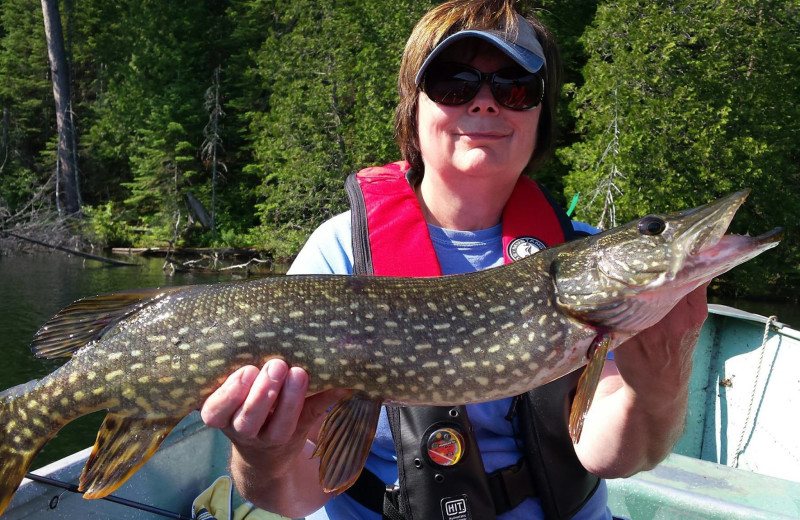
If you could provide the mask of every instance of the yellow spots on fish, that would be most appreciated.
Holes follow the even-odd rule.
[[[260,314],[254,314],[249,317],[249,321],[253,323],[258,323],[262,321],[262,315]]]
[[[165,335],[151,335],[153,336],[148,336],[146,337],[147,341],[152,343],[159,342],[163,342],[167,339]]]
[[[432,377],[431,380],[432,383],[437,385],[441,383],[441,377],[437,375],[436,375]]]
[[[452,324],[448,323],[442,323],[440,324],[434,324],[433,328],[438,331],[442,330],[446,330],[450,328]]]
[[[176,399],[177,399],[183,396],[185,392],[185,388],[177,387],[179,388],[172,389],[169,394],[171,398]]]
[[[504,371],[505,371],[506,367],[503,365],[498,364],[495,367],[496,372],[500,373]]]
[[[529,314],[534,308],[535,304],[532,303],[525,306],[521,309],[520,308],[520,313],[523,315]]]
[[[69,399],[65,397],[64,397],[60,400],[60,404],[65,407],[69,405],[70,403]],[[23,419],[25,419],[24,416]]]
[[[425,343],[423,344],[419,344],[415,346],[415,350],[420,351],[424,351],[428,350],[432,348],[432,345],[429,343]]]
[[[236,355],[235,359],[245,360],[249,360],[254,359],[255,356],[251,353],[247,352],[243,352]]]
[[[195,377],[194,380],[195,383],[199,385],[204,385],[207,383],[207,379],[204,377]]]
[[[304,334],[296,334],[295,338],[302,341],[311,342],[315,342],[319,341],[320,337]]]
[[[204,335],[207,335],[216,331],[218,327],[214,326],[206,326],[201,329],[201,333]]]
[[[486,328],[482,327],[476,328],[478,329],[473,330],[472,334],[473,336],[477,336],[482,334],[486,332]]]
[[[68,378],[68,383],[73,384],[78,381],[79,376],[77,372],[74,372],[70,374]]]
[[[348,322],[344,320],[334,320],[329,323],[330,327],[344,327],[348,326]]]
[[[436,303],[432,302],[427,302],[427,306],[431,311],[436,312],[438,311],[438,307],[437,307]]]
[[[141,384],[149,384],[150,382],[150,376],[143,376],[137,379],[137,381]]]
[[[226,361],[225,359],[213,359],[215,360],[210,360],[207,364],[207,366],[211,368],[215,368],[223,365],[227,362]]]
[[[323,358],[315,358],[312,362],[316,365],[325,365],[327,364],[327,360]]]
[[[539,345],[537,348],[538,351],[543,353],[547,351],[547,347],[544,345]]]
[[[181,327],[178,331],[178,335],[184,335],[188,333],[190,329],[189,327],[183,326],[185,327]]]
[[[234,317],[229,320],[228,320],[226,324],[228,327],[232,327],[238,323],[239,319],[239,317]]]
[[[547,315],[543,315],[539,318],[538,323],[540,326],[544,326],[547,322],[548,321],[548,317]]]
[[[393,347],[402,345],[402,341],[397,339],[395,339],[387,338],[382,341],[383,344],[390,347]]]
[[[383,375],[377,378],[376,377],[376,382],[380,384],[384,384],[387,382],[388,378],[386,375]]]
[[[269,331],[260,331],[255,334],[256,337],[260,339],[266,339],[275,337],[275,332]]]
[[[80,401],[84,399],[86,395],[85,394],[83,391],[79,390],[80,391],[76,391],[73,395],[73,399],[76,401]]]
[[[289,318],[295,319],[300,318],[304,316],[304,312],[300,310],[294,310],[296,311],[291,311],[289,314]]]
[[[489,380],[487,377],[479,376],[475,378],[475,381],[482,386],[486,386],[489,384]]]
[[[158,379],[159,384],[167,384],[172,382],[176,379],[175,378],[174,376],[163,376]]]
[[[416,371],[412,369],[407,371],[406,370],[405,377],[412,377],[416,375]]]
[[[123,355],[123,352],[116,352],[109,354],[107,357],[108,361],[115,361],[119,360]]]
[[[388,320],[390,321],[388,321],[385,322],[385,327],[390,328],[397,328],[398,326],[397,322]]]
[[[205,347],[205,350],[209,352],[213,352],[221,350],[225,347],[225,344],[221,342],[216,342],[210,344]],[[160,356],[156,358],[156,362],[159,362],[160,357],[161,358],[165,356]]]
[[[124,388],[121,394],[125,399],[129,400],[133,400],[137,395],[135,388],[129,386]]]
[[[488,352],[490,353],[494,353],[499,351],[502,347],[499,345],[493,345],[489,347]]]
[[[92,390],[92,394],[96,396],[98,396],[105,392],[106,390],[105,388],[101,386],[102,387],[98,387]]]
[[[373,363],[369,363],[365,365],[365,369],[370,370],[379,370],[383,369],[383,365],[381,364]]]
[[[461,347],[457,347],[450,350],[450,354],[455,356],[460,354],[464,351],[463,350]]]
[[[123,375],[123,370],[119,369],[121,370],[116,370],[108,373],[105,377],[105,380],[110,382],[111,381]]]
[[[506,306],[502,305],[495,305],[497,306],[490,307],[489,312],[492,313],[498,313],[504,311],[506,308]]]
[[[246,333],[245,332],[244,330],[234,330],[231,335],[235,339],[236,339],[244,337]]]
[[[461,366],[465,368],[475,368],[477,363],[474,361],[466,361],[461,364]]]
[[[536,371],[539,367],[538,363],[534,362],[530,362],[528,366],[529,370],[534,371]]]

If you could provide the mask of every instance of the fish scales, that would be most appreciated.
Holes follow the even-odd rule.
[[[747,193],[738,193],[697,210],[644,218],[611,231],[551,248],[507,266],[464,275],[430,278],[394,278],[342,276],[287,276],[250,281],[123,292],[84,299],[62,311],[38,332],[32,348],[39,357],[73,357],[70,361],[43,379],[0,393],[0,513],[4,509],[36,453],[62,426],[81,415],[104,408],[109,411],[79,483],[87,498],[99,498],[113,491],[144,463],[179,420],[200,405],[236,368],[279,358],[310,373],[309,394],[332,388],[351,388],[354,393],[334,406],[319,435],[320,481],[327,490],[342,491],[355,480],[367,455],[381,404],[456,405],[517,395],[583,366],[594,352],[613,348],[635,333],[658,321],[682,296],[705,281],[777,244],[778,231],[758,237],[721,236]],[[579,387],[576,408],[585,412],[596,380]],[[593,374],[597,377],[604,356],[592,355]],[[338,460],[355,461],[351,467],[339,468]],[[340,435],[342,429],[359,435]]]

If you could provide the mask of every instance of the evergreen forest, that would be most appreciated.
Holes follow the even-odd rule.
[[[427,0],[39,0],[0,0],[0,230],[29,229],[57,222],[95,246],[156,246],[255,247],[275,258],[290,259],[317,225],[345,208],[344,178],[356,169],[400,159],[393,132],[397,74],[402,50],[414,24],[434,3]],[[779,248],[731,272],[715,289],[727,295],[796,298],[800,272],[800,0],[520,0],[519,11],[537,13],[556,35],[566,70],[559,113],[558,150],[537,178],[567,206],[579,194],[573,217],[605,229],[652,212],[689,208],[746,187],[753,191],[732,225],[732,232],[758,234],[782,225],[788,234]]]

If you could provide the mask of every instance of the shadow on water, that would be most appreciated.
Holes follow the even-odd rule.
[[[163,259],[153,258],[138,258],[141,267],[111,267],[96,261],[82,259],[58,253],[43,253],[36,255],[22,255],[0,256],[0,370],[0,391],[45,376],[66,361],[37,359],[30,352],[29,345],[36,331],[58,311],[80,298],[125,289],[209,283],[237,279],[236,273],[214,274],[177,273],[171,276],[162,271]],[[68,424],[36,459],[34,467],[40,467],[93,444],[105,413],[97,412]]]

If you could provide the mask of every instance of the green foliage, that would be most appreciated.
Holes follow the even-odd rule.
[[[14,211],[23,206],[41,184],[45,183],[50,172],[44,170],[39,152],[44,149],[55,128],[55,119],[53,113],[52,86],[50,82],[41,5],[23,0],[4,0],[0,5],[0,107],[0,198]]]
[[[390,162],[400,158],[393,137],[393,109],[396,104],[396,74],[405,39],[414,22],[427,6],[417,3],[342,1],[327,0],[308,4],[294,2],[270,4],[276,17],[255,59],[253,72],[265,94],[265,109],[247,113],[254,161],[243,170],[260,178],[258,208],[263,228],[280,236],[282,244],[293,229],[302,237],[323,220],[344,209],[343,182],[347,175],[367,164]]]
[[[130,244],[133,237],[125,222],[120,219],[118,209],[113,202],[110,201],[100,206],[86,206],[82,207],[83,219],[81,222],[82,232],[91,242],[105,247],[122,246]]]
[[[567,196],[578,191],[584,194],[577,218],[593,221],[604,212],[605,192],[592,199],[596,187],[606,185],[612,171],[622,172],[614,178],[615,209],[620,223],[650,212],[691,207],[735,190],[751,186],[754,195],[734,222],[734,230],[760,232],[781,224],[790,230],[789,239],[782,246],[783,254],[772,254],[733,273],[737,283],[757,288],[775,282],[775,273],[796,271],[800,258],[797,239],[791,234],[800,216],[797,138],[800,127],[800,109],[794,100],[800,99],[800,88],[795,78],[800,62],[800,18],[793,0],[702,3],[696,0],[644,2],[637,0],[620,0],[603,4],[583,40],[590,59],[584,69],[585,84],[579,88],[572,107],[582,141],[560,151],[559,157],[570,165],[573,172],[565,180]]]

